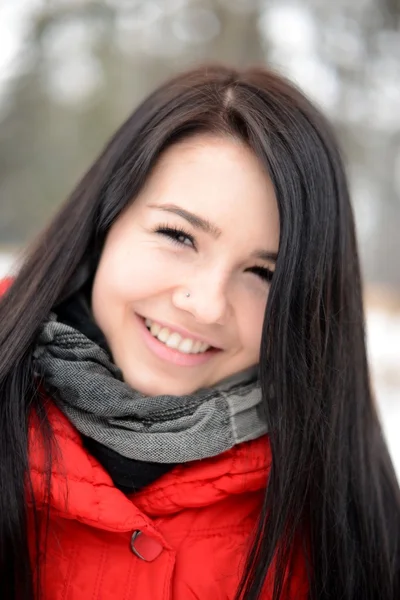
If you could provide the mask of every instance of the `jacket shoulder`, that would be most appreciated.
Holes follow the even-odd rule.
[[[11,287],[13,280],[13,278],[9,277],[8,278],[0,279],[0,296],[4,295],[7,290]]]

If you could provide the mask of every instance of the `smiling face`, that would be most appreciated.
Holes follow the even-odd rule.
[[[256,157],[243,143],[230,139],[201,135],[172,146],[163,153],[141,193],[117,220],[109,231],[95,277],[92,295],[93,315],[106,337],[116,364],[122,371],[125,381],[135,389],[146,395],[183,395],[207,387],[258,363],[263,321],[271,277],[279,244],[279,215],[272,183]]]

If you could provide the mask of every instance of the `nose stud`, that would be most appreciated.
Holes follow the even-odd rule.
[[[191,292],[186,292],[185,296],[188,298],[189,298],[191,294],[189,293]]]

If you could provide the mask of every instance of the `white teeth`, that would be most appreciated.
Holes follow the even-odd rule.
[[[197,341],[194,342],[192,350],[192,353],[199,353],[202,345],[202,342],[201,342],[197,340]]]
[[[149,328],[150,326],[150,330],[153,336],[157,337],[161,330],[161,326],[157,323],[153,322],[150,321],[150,325],[147,325],[147,322],[146,324]]]
[[[179,346],[179,351],[185,353],[189,354],[190,352],[195,353],[194,351],[194,347],[197,342],[192,342],[194,341],[188,338],[182,341]]]
[[[172,349],[176,349],[183,353],[188,354],[192,353],[193,354],[202,353],[210,348],[209,344],[196,340],[196,341],[189,338],[183,339],[181,335],[176,332],[171,332],[168,327],[163,327],[150,319],[146,319],[145,323],[152,335]]]
[[[165,343],[168,347],[175,349],[177,349],[182,340],[182,337],[177,333],[172,333],[168,338]]]
[[[159,332],[157,336],[159,340],[165,343],[168,339],[170,335],[170,332],[168,328],[162,328],[160,332]]]

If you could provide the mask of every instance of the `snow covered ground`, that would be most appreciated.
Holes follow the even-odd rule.
[[[382,422],[389,447],[399,479],[400,479],[400,311],[395,312],[375,307],[367,311],[368,348],[373,374],[373,380]],[[12,257],[5,253],[0,253],[0,279],[12,268]]]

